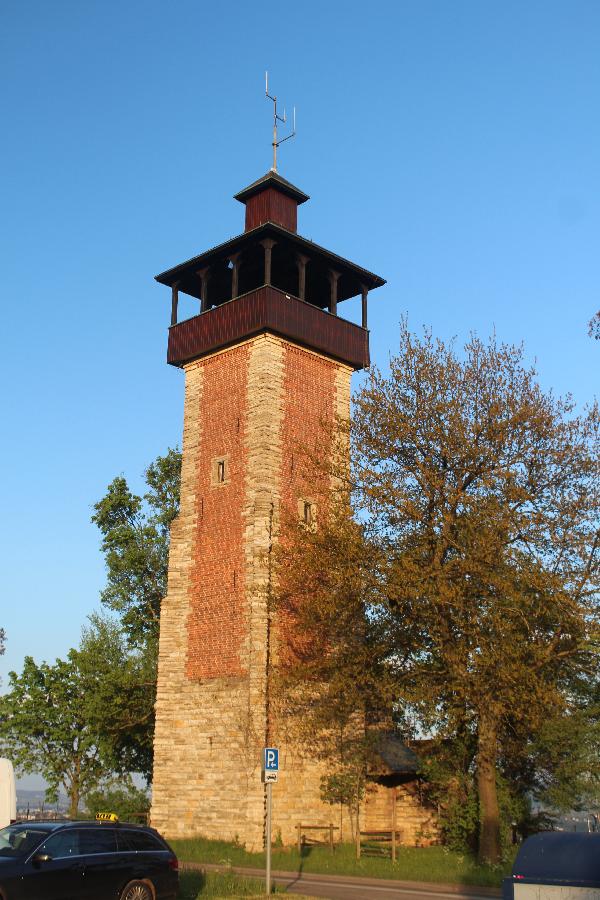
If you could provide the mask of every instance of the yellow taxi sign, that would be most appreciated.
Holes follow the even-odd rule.
[[[96,821],[107,822],[118,822],[118,815],[114,813],[108,812],[97,812],[95,817]]]

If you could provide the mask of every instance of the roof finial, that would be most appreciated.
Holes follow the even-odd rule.
[[[271,171],[277,172],[277,150],[278,146],[296,135],[296,111],[294,106],[293,110],[293,129],[291,133],[278,141],[277,138],[277,122],[287,123],[285,109],[282,117],[277,113],[277,97],[269,95],[268,78],[268,71],[265,74],[265,87],[266,97],[272,101],[274,105],[273,132],[273,139],[272,143],[273,151],[273,163]]]

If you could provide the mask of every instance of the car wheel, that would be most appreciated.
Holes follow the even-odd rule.
[[[127,884],[120,896],[120,900],[154,900],[154,893],[149,883],[136,880],[137,881],[132,881]]]

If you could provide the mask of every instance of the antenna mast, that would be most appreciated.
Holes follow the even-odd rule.
[[[287,120],[284,107],[283,116],[279,115],[277,109],[277,98],[269,94],[268,77],[268,71],[265,74],[265,89],[266,97],[272,101],[274,105],[273,118],[273,138],[272,142],[273,152],[273,163],[271,171],[277,172],[277,149],[282,143],[296,136],[296,110],[294,106],[293,110],[293,127],[292,132],[285,137],[278,140],[278,136],[277,132],[278,122],[285,124]]]

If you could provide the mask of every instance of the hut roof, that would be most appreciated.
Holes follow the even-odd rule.
[[[416,753],[402,741],[398,735],[393,732],[383,732],[378,738],[374,746],[374,757],[372,769],[380,769],[383,762],[386,774],[411,775],[416,775],[422,768],[420,760]]]

